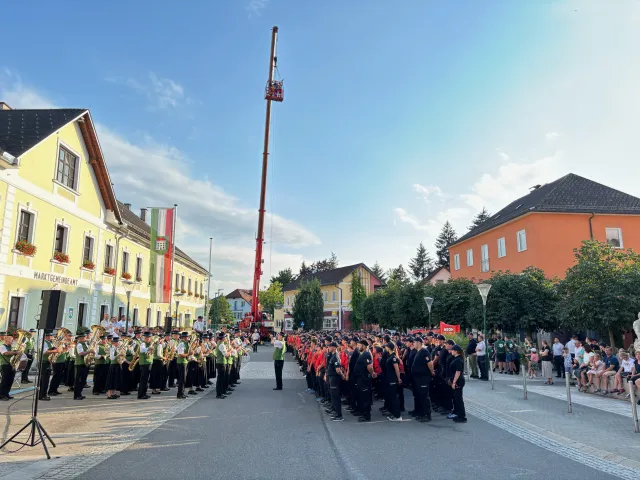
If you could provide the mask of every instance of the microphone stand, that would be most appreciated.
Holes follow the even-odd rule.
[[[47,439],[53,447],[57,447],[37,418],[38,408],[38,404],[40,393],[40,379],[44,357],[44,348],[45,336],[43,331],[40,343],[40,350],[38,360],[38,365],[34,389],[35,395],[32,404],[32,419],[11,437],[0,446],[0,450],[10,443],[15,443],[24,446],[34,447],[40,444],[43,446],[47,459],[51,459],[46,442]],[[20,434],[30,427],[30,433],[25,442],[23,442],[16,439]],[[38,436],[36,438],[36,431]]]

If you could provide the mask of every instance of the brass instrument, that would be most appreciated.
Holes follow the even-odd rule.
[[[16,332],[18,336],[16,340],[13,342],[11,350],[19,352],[19,354],[14,355],[8,360],[13,370],[16,371],[20,365],[20,363],[26,349],[28,341],[32,338],[32,334],[26,330],[18,329]]]
[[[194,361],[198,360],[194,357],[195,350],[197,347],[196,345],[199,339],[197,332],[192,331],[190,335],[188,343],[189,347],[188,352],[188,360],[190,361]]]
[[[54,348],[60,350],[60,352],[51,354],[49,357],[49,361],[52,363],[56,363],[56,361],[61,354],[65,351],[68,345],[65,344],[65,339],[67,335],[71,335],[71,331],[63,327],[58,330],[56,337],[52,342]]]
[[[117,361],[120,366],[126,361],[126,355],[129,347],[131,343],[131,338],[125,337],[119,342],[116,348],[117,356]]]
[[[153,337],[152,335],[150,342],[147,346],[147,362],[152,363],[154,355],[154,352],[150,351],[153,348],[155,352],[155,349],[158,343],[161,341],[162,337],[158,336],[159,335],[154,335]]]
[[[141,345],[137,344],[131,361],[128,368],[129,368],[130,373],[131,371],[132,373],[139,361],[139,350],[140,346]]]
[[[95,360],[95,349],[97,346],[101,336],[105,334],[106,331],[105,328],[100,325],[93,325],[89,328],[91,328],[92,332],[88,347],[89,353],[85,356],[84,361],[87,366],[91,365]]]
[[[175,339],[171,338],[165,346],[164,356],[165,358],[163,362],[165,366],[174,359],[177,352],[177,347],[178,343]]]

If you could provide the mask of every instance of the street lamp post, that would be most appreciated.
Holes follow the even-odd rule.
[[[125,325],[125,333],[128,334],[129,319],[130,309],[130,301],[133,284],[128,282],[123,282],[123,286],[124,286],[126,292],[127,302],[126,314]]]
[[[428,297],[428,296],[424,298],[424,299],[427,305],[429,317],[428,321],[429,323],[430,324],[426,327],[430,328],[432,327],[431,322],[431,313],[432,305],[434,300],[433,297]]]
[[[486,334],[486,305],[488,294],[491,288],[491,284],[483,283],[476,285],[482,298],[483,306],[483,334],[485,341],[487,341]]]

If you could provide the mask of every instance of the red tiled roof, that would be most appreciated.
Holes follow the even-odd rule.
[[[252,303],[252,290],[242,289],[237,289],[226,295],[227,300],[228,299],[236,299],[240,298],[247,302],[250,306]]]

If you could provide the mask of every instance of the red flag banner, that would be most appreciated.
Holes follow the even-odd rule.
[[[458,333],[460,333],[460,325],[450,325],[443,322],[440,322],[440,332],[444,335]]]

